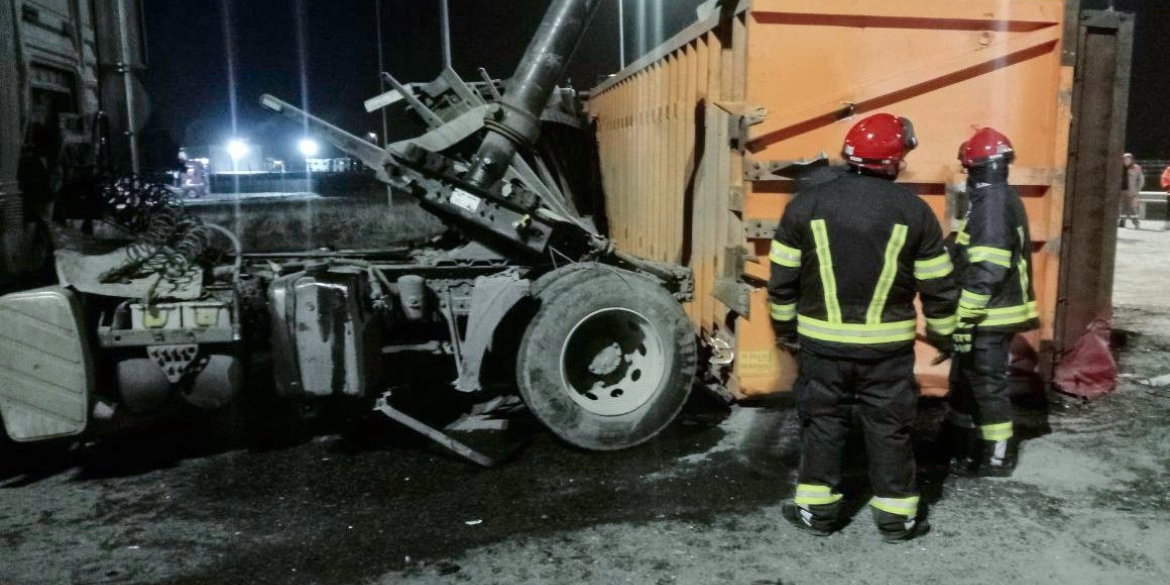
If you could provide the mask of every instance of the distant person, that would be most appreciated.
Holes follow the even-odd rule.
[[[1127,218],[1131,218],[1136,229],[1140,229],[1139,207],[1140,194],[1144,187],[1145,180],[1142,167],[1135,162],[1134,155],[1126,152],[1123,157],[1124,168],[1120,207],[1120,216],[1119,227],[1125,227]]]
[[[1166,192],[1167,206],[1164,231],[1170,230],[1170,164],[1164,170],[1161,176],[1161,181],[1160,181],[1162,189]]]

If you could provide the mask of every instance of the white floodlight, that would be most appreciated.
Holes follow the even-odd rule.
[[[298,144],[299,151],[304,157],[309,158],[314,157],[319,153],[320,149],[319,144],[314,140],[306,138],[301,140]]]
[[[237,139],[232,139],[227,146],[227,151],[230,157],[235,161],[237,161],[243,158],[249,154],[250,150],[249,146],[244,141]]]

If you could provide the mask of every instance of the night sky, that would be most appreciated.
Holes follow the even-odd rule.
[[[150,65],[145,82],[152,106],[148,132],[167,132],[179,143],[190,145],[223,144],[234,135],[265,145],[267,155],[290,159],[299,130],[258,107],[259,95],[268,92],[294,103],[302,103],[302,78],[311,112],[358,134],[380,130],[380,116],[366,114],[361,102],[379,92],[374,0],[209,0],[205,2],[144,1]],[[1131,97],[1129,145],[1142,158],[1170,158],[1170,131],[1166,125],[1166,96],[1170,94],[1170,32],[1170,2],[1163,0],[1115,0],[1116,9],[1139,13]],[[497,77],[509,77],[548,5],[548,0],[451,0],[454,67],[466,78],[474,78],[477,67],[484,66]],[[442,65],[438,0],[382,0],[385,69],[404,81],[429,81],[437,75]],[[619,68],[616,1],[601,8],[569,71],[574,86],[584,89]],[[693,21],[698,0],[661,0],[665,8],[661,34],[667,38]],[[626,0],[627,60],[638,56],[637,0]],[[659,1],[648,0],[646,47],[654,46],[653,6]],[[229,84],[229,54],[236,79],[234,129]],[[1110,0],[1082,0],[1085,8],[1105,8]]]

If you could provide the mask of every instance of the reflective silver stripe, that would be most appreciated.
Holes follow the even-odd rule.
[[[979,322],[979,326],[986,327],[1008,325],[1020,323],[1039,318],[1038,307],[1036,301],[1031,301],[1025,305],[1003,308],[988,309],[984,311],[986,318]]]
[[[797,306],[795,303],[789,304],[778,304],[772,303],[770,306],[771,318],[776,321],[791,321],[797,318]]]
[[[895,498],[875,497],[870,501],[871,506],[883,511],[893,514],[912,517],[917,516],[918,506],[920,498],[916,496],[907,498]]]
[[[787,246],[777,241],[773,240],[771,244],[771,248],[769,258],[771,262],[784,267],[793,268],[799,268],[801,261],[801,250]]]
[[[798,334],[819,340],[847,344],[864,344],[871,345],[912,341],[916,336],[916,324],[914,320],[877,324],[832,323],[801,315],[798,318]]]
[[[826,312],[829,322],[834,323],[840,323],[842,319],[840,307],[837,295],[837,289],[830,246],[827,231],[827,225],[825,220],[813,220],[811,226],[814,236],[822,286],[824,293],[824,300]]]
[[[968,251],[968,259],[971,264],[985,262],[1001,266],[1005,268],[1011,268],[1011,251],[1007,250],[984,246],[971,247]]]
[[[915,261],[915,277],[919,280],[930,280],[944,277],[950,275],[953,271],[953,265],[950,256],[945,252],[939,256],[932,259]]]
[[[883,269],[867,312],[867,324],[880,324],[883,312],[888,299],[888,295],[898,274],[899,257],[906,240],[908,226],[896,223],[886,249]]]

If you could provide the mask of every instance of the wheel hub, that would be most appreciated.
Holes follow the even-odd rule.
[[[604,416],[619,416],[633,412],[648,402],[659,390],[666,375],[663,345],[660,332],[647,318],[638,312],[623,308],[611,308],[597,311],[580,320],[567,337],[561,351],[562,378],[566,390],[572,399],[590,412]]]
[[[600,376],[606,376],[612,374],[623,363],[623,356],[621,347],[616,341],[598,352],[589,367],[589,371],[595,375]]]

